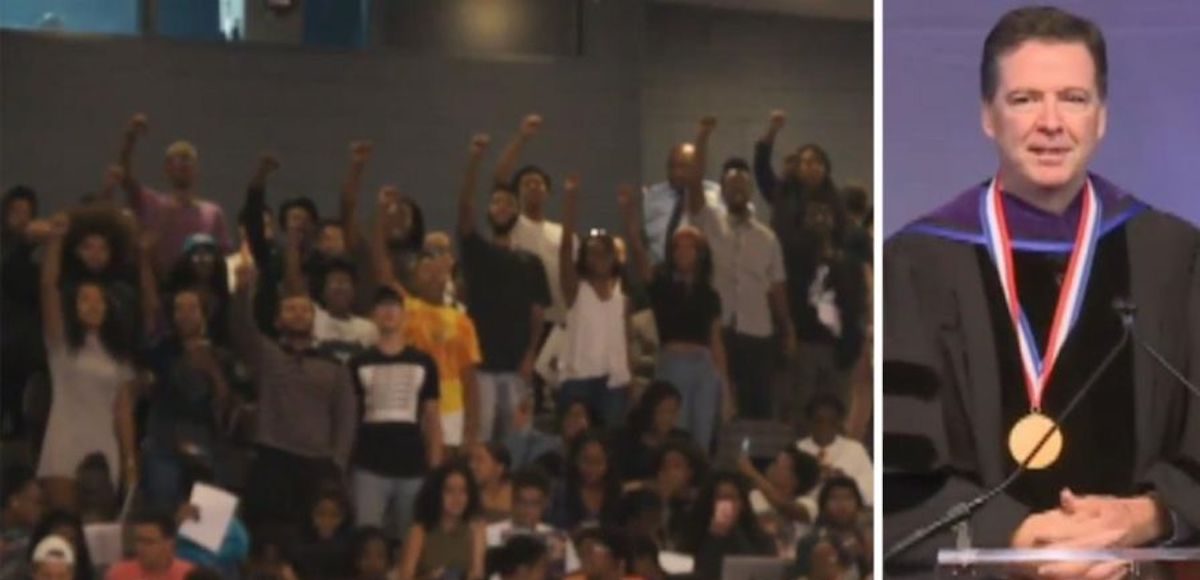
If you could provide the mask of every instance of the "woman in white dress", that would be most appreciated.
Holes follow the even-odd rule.
[[[72,286],[73,295],[64,297],[60,288],[62,244],[70,220],[61,214],[52,220],[50,242],[46,250],[41,277],[43,330],[47,349],[53,397],[49,420],[39,462],[38,476],[43,479],[51,507],[73,510],[76,504],[75,477],[80,463],[91,454],[99,453],[105,457],[112,476],[124,475],[126,486],[137,482],[133,414],[135,372],[131,362],[132,348],[114,310],[106,287],[100,282],[85,280]]]

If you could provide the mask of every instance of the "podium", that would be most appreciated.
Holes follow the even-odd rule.
[[[1050,564],[1073,564],[1090,565],[1115,562],[1128,568],[1125,578],[1144,580],[1200,580],[1200,548],[1144,548],[1139,549],[1081,550],[1039,549],[976,549],[939,551],[937,556],[936,577],[940,580],[989,580],[1031,578],[1038,566]]]

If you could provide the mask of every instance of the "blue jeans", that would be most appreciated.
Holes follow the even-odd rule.
[[[423,479],[422,477],[398,478],[382,476],[363,469],[354,469],[352,473],[352,486],[354,497],[356,524],[360,526],[374,526],[383,528],[390,504],[393,528],[384,532],[393,538],[404,538],[413,520],[413,504]]]
[[[721,390],[721,379],[712,359],[711,353],[707,351],[674,351],[666,350],[659,355],[656,379],[668,381],[677,388],[681,395],[681,407],[679,417],[679,426],[689,432],[702,449],[707,450],[711,449],[720,406]]]
[[[484,441],[502,441],[513,429],[513,420],[517,406],[524,397],[528,396],[528,387],[517,372],[493,372],[480,370],[476,375],[478,384],[480,437]]]
[[[617,388],[609,388],[607,376],[593,378],[566,380],[561,384],[557,402],[557,411],[560,418],[564,415],[569,406],[578,401],[583,403],[588,410],[591,420],[600,422],[599,427],[610,429],[618,427],[624,419],[628,400],[628,388],[624,386]]]

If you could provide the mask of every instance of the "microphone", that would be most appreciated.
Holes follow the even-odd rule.
[[[928,525],[914,531],[890,548],[884,555],[885,566],[927,539],[959,523],[957,542],[959,549],[970,548],[970,539],[966,523],[972,515],[994,498],[1007,490],[1027,470],[1029,464],[1096,384],[1121,351],[1130,341],[1133,332],[1132,313],[1127,316],[1122,312],[1122,333],[1119,340],[1092,373],[1082,387],[1072,398],[1060,413],[1053,418],[1053,424],[1021,462],[1001,483],[970,500],[951,506],[943,516]]]
[[[1137,305],[1127,298],[1119,297],[1113,300],[1112,308],[1121,316],[1122,322],[1128,330],[1135,345],[1148,353],[1155,362],[1170,374],[1196,397],[1200,398],[1200,387],[1193,383],[1165,358],[1162,354],[1139,335],[1134,326],[1134,320],[1137,310]]]

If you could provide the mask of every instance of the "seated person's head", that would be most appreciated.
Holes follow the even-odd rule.
[[[391,551],[391,543],[381,530],[375,527],[367,527],[357,530],[351,554],[356,578],[360,580],[384,580],[392,568]]]
[[[801,497],[809,494],[818,483],[820,475],[820,467],[816,458],[790,445],[779,452],[775,457],[766,472],[767,479],[781,492],[792,498]]]
[[[854,479],[842,476],[835,476],[825,481],[818,498],[818,506],[819,512],[818,523],[832,527],[847,528],[855,526],[864,507],[863,497]]]
[[[34,549],[32,557],[33,575],[33,580],[75,580],[75,553],[69,542],[57,535],[50,535],[41,540]]]
[[[39,522],[45,509],[45,500],[41,486],[35,478],[32,470],[23,465],[14,465],[5,468],[3,472],[3,479],[0,479],[0,492],[3,496],[0,502],[0,507],[4,520],[11,522],[29,531]]]
[[[478,487],[470,470],[459,462],[451,462],[438,468],[426,476],[414,502],[415,518],[427,531],[437,529],[448,519],[461,523],[469,522],[481,512],[481,501]]]
[[[551,481],[544,471],[534,465],[523,469],[515,473],[512,479],[513,507],[513,521],[516,526],[531,528],[542,522],[551,495]]]
[[[488,577],[498,576],[503,580],[541,580],[547,577],[547,570],[549,562],[549,552],[547,546],[538,538],[526,535],[517,535],[507,540],[504,545],[487,551],[487,563]]]
[[[575,545],[581,561],[582,570],[587,580],[612,580],[622,578],[631,559],[627,539],[622,531],[612,528],[588,528],[578,534]]]
[[[170,568],[175,557],[176,524],[171,514],[155,511],[148,511],[137,515],[131,521],[136,559],[141,568],[148,572],[161,572]]]
[[[573,441],[576,437],[589,430],[591,426],[594,422],[586,405],[582,402],[578,401],[574,401],[567,406],[562,412],[561,427],[561,432],[563,440],[569,442]]]
[[[664,381],[655,381],[644,392],[638,404],[630,414],[629,418],[632,428],[637,435],[648,433],[653,433],[659,436],[664,436],[668,434],[676,427],[682,399],[680,393],[671,383]]]
[[[818,445],[825,446],[830,444],[842,430],[842,425],[846,413],[845,406],[839,398],[831,394],[817,394],[807,403],[805,415],[813,438]]]
[[[469,466],[477,484],[484,488],[496,484],[502,484],[508,477],[511,466],[511,456],[506,447],[497,443],[488,443],[473,447],[470,453]]]
[[[632,534],[640,536],[657,537],[662,530],[663,526],[664,505],[660,496],[651,489],[642,488],[625,493],[622,498],[621,525]]]
[[[652,537],[639,534],[631,534],[629,543],[630,549],[632,574],[644,580],[662,580],[667,576],[659,562],[658,557],[660,549]]]
[[[706,476],[708,467],[702,451],[689,439],[669,441],[660,448],[654,459],[655,482],[660,491],[672,497],[692,489]]]
[[[318,539],[331,539],[340,531],[348,527],[350,516],[349,502],[344,492],[331,485],[325,485],[318,493],[310,512],[312,531]]]

